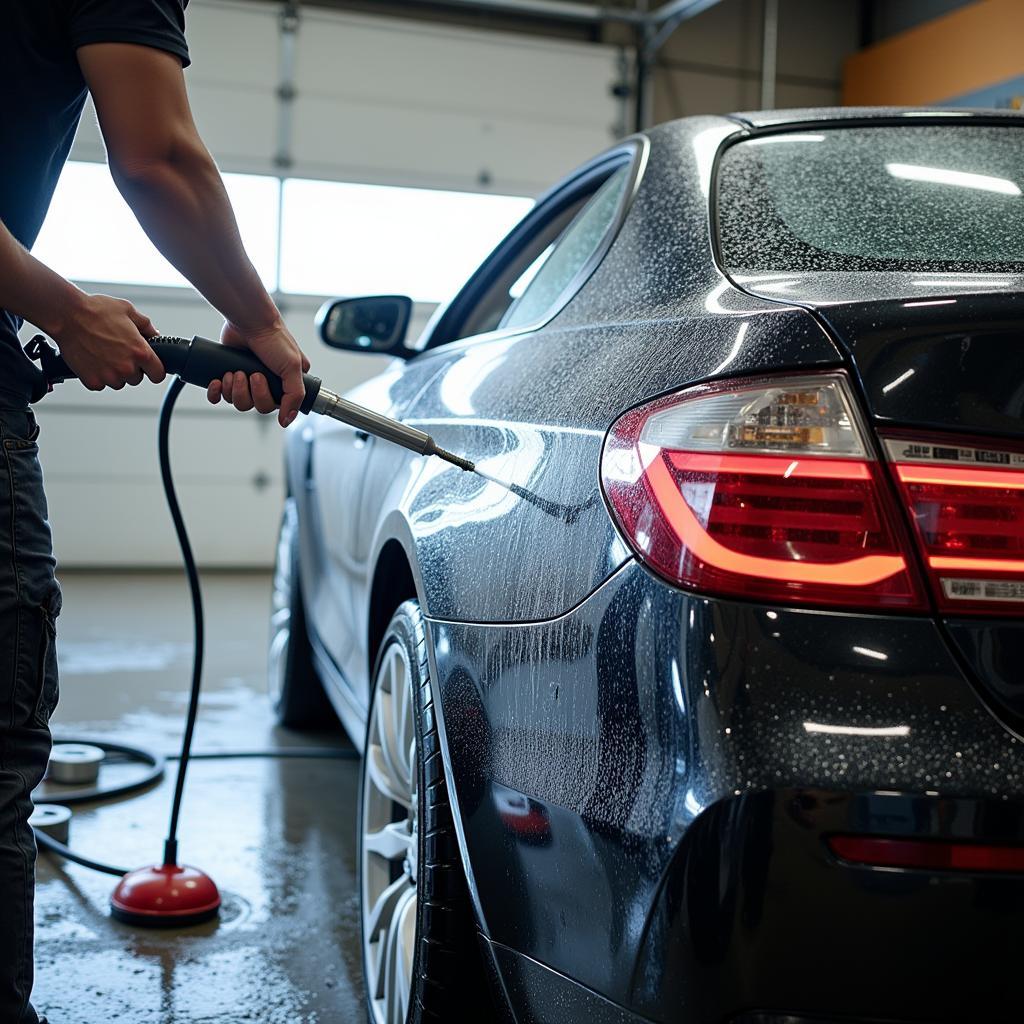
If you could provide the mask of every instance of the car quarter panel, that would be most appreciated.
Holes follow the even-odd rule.
[[[436,461],[424,465],[414,486],[404,493],[402,507],[412,534],[427,613],[433,617],[469,621],[519,621],[559,616],[585,597],[622,563],[627,554],[604,508],[599,486],[599,460],[605,432],[617,416],[636,403],[711,377],[838,365],[841,353],[809,313],[737,291],[716,268],[712,256],[705,180],[719,143],[736,129],[720,119],[706,118],[652,132],[647,167],[630,210],[605,259],[576,296],[549,325],[525,334],[484,336],[441,347],[412,361],[439,366],[424,389],[403,413],[407,421],[430,432],[441,446],[477,462],[480,474],[468,474]]]
[[[578,608],[552,621],[504,626],[431,621],[429,627],[444,744],[467,862],[488,938],[570,977],[612,1001],[658,1021],[689,1020],[681,1006],[705,998],[683,981],[690,975],[649,932],[669,866],[688,841],[691,827],[724,803],[743,796],[812,789],[840,793],[877,792],[991,799],[1024,795],[1023,746],[988,713],[928,619],[785,609],[703,598],[674,590],[631,561]],[[714,972],[695,972],[693,978],[727,975],[753,999],[760,934],[754,914],[745,941],[727,942],[716,932],[692,935],[697,961],[719,958]],[[733,877],[729,849],[716,847],[726,876]],[[660,925],[666,942],[679,933],[675,918]],[[747,877],[755,902],[769,898]],[[807,833],[803,844],[820,842],[820,835]]]
[[[602,264],[556,318],[540,330],[467,339],[424,352],[387,375],[386,384],[361,389],[353,398],[429,431],[441,445],[478,463],[481,474],[464,473],[439,460],[422,460],[372,440],[362,458],[335,470],[337,515],[350,514],[351,487],[361,480],[357,552],[332,568],[360,588],[354,616],[347,624],[318,611],[317,632],[355,629],[362,646],[345,648],[343,670],[356,691],[364,690],[372,653],[365,649],[368,591],[379,552],[394,539],[406,549],[426,614],[438,618],[469,621],[524,621],[559,616],[579,602],[629,557],[605,510],[599,487],[599,456],[608,425],[632,404],[713,376],[828,366],[841,362],[839,351],[808,312],[740,292],[713,265],[705,188],[715,150],[736,126],[711,117],[652,132],[647,167],[627,217]]]
[[[523,336],[482,340],[445,356],[444,364],[406,414],[406,421],[432,434],[440,445],[477,463],[478,474],[465,473],[437,460],[424,464],[402,502],[413,538],[427,613],[433,617],[474,621],[517,621],[555,617],[580,601],[622,563],[628,554],[605,509],[599,486],[600,456],[605,433],[615,417],[638,401],[727,371],[745,375],[789,367],[835,365],[838,354],[809,314],[792,309],[769,313],[756,309],[756,305],[725,314],[696,314],[665,321],[545,330]]]

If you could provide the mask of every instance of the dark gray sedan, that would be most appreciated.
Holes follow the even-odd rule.
[[[996,113],[839,110],[692,118],[628,139],[544,195],[412,347],[405,342],[409,303],[390,296],[336,303],[322,318],[325,342],[393,357],[352,399],[417,426],[477,464],[477,474],[420,458],[333,421],[310,419],[291,430],[274,612],[270,679],[282,722],[296,727],[327,721],[332,706],[365,757],[359,817],[364,968],[373,1024],[464,1020],[604,1024],[1021,1020],[1015,985],[1024,893],[1024,485],[1024,121]]]

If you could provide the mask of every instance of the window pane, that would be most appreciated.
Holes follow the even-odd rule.
[[[530,209],[534,202],[528,198],[294,179],[285,182],[283,201],[281,287],[284,292],[346,296],[393,293],[410,295],[416,301],[437,302],[449,298],[470,276],[504,236]]]
[[[550,256],[542,263],[516,303],[509,311],[502,325],[509,328],[537,323],[555,304],[600,246],[614,220],[629,179],[629,167],[624,167],[613,174],[594,195],[571,223],[556,243]]]
[[[69,162],[63,171],[48,215],[33,251],[38,258],[59,273],[72,280],[125,284],[185,287],[188,283],[155,249],[120,196],[105,164]],[[225,173],[224,180],[237,217],[244,244],[265,285],[272,290],[275,286],[279,182],[273,177]]]
[[[520,299],[547,261],[554,249],[553,243],[545,249],[510,287],[508,292],[510,299],[515,300]]]
[[[1022,130],[1007,119],[1007,127],[944,124],[835,128],[754,138],[739,143],[724,152],[719,169],[719,230],[724,263],[741,274],[774,271],[1020,272],[1024,261],[1024,176],[1021,169]]]

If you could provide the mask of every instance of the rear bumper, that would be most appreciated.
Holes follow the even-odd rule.
[[[1024,843],[1024,807],[997,800],[946,799],[881,793],[858,795],[831,791],[786,789],[745,795],[722,801],[699,816],[675,854],[655,906],[637,968],[632,1008],[652,1020],[752,1024],[891,1021],[1020,1021],[1023,1016],[1016,972],[1024,946],[1021,924],[1024,907],[1024,876],[877,868],[840,863],[827,848],[828,835],[849,834]]]
[[[431,622],[432,671],[461,843],[482,930],[489,940],[540,966],[524,1020],[563,1024],[594,1015],[570,1016],[571,999],[554,987],[544,994],[547,970],[643,1020],[675,1024],[724,1024],[757,1012],[846,1022],[1020,1020],[1007,991],[1021,948],[1012,926],[1024,902],[1024,878],[903,873],[839,864],[822,838],[830,832],[1024,842],[1024,746],[989,712],[932,619],[787,609],[686,595],[631,564],[626,566],[578,607],[556,620],[508,625]]]

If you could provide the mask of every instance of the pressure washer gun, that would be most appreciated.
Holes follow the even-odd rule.
[[[205,388],[228,373],[239,372],[248,374],[261,373],[267,379],[272,396],[279,404],[284,390],[280,377],[273,373],[251,351],[227,346],[197,336],[190,339],[157,335],[149,341],[167,371],[186,383]],[[472,463],[439,447],[430,435],[349,401],[325,387],[319,378],[304,374],[305,397],[300,409],[304,413],[317,413],[343,422],[361,431],[398,445],[423,456],[436,456],[465,471],[474,470]],[[41,364],[41,377],[32,401],[38,401],[53,389],[54,385],[78,377],[56,350],[42,335],[32,339],[25,349],[27,355]]]

